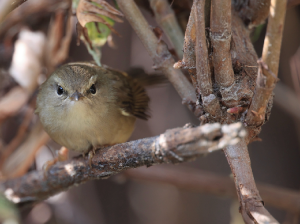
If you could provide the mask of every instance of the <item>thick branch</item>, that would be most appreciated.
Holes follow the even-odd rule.
[[[251,126],[259,126],[263,124],[265,120],[265,115],[267,107],[269,101],[276,83],[278,79],[277,78],[279,61],[279,57],[281,48],[281,43],[284,24],[286,9],[287,0],[271,0],[270,13],[267,30],[263,50],[262,58],[259,64],[259,68],[257,80],[255,93],[250,107],[247,116],[246,123]]]
[[[195,169],[184,167],[177,168],[173,167],[156,166],[149,169],[143,168],[125,171],[126,176],[136,180],[155,182],[163,184],[170,184],[175,186],[180,189],[196,192],[221,196],[226,196],[236,198],[237,196],[232,178],[219,175],[211,172]],[[295,213],[299,213],[300,209],[300,195],[299,191],[269,185],[260,183],[257,187],[264,200],[266,205],[285,210]]]
[[[222,87],[228,87],[232,85],[234,81],[234,75],[232,67],[231,56],[230,52],[231,32],[231,0],[212,0],[211,11],[210,25],[211,31],[211,40],[213,48],[213,56],[214,74],[216,82]]]
[[[196,52],[195,50],[196,58],[196,68],[197,84],[202,98],[204,109],[213,116],[217,116],[221,112],[219,102],[213,93],[211,72],[210,70],[208,52],[206,43],[205,28],[205,18],[204,20],[205,12],[205,1],[195,0],[193,8],[190,16],[195,16],[196,28]],[[231,55],[230,58],[231,60]]]
[[[137,140],[105,148],[97,151],[92,161],[92,168],[90,168],[86,159],[79,157],[67,162],[59,163],[52,166],[49,170],[46,178],[44,177],[43,172],[35,171],[29,173],[20,178],[8,180],[0,184],[0,191],[6,195],[9,199],[16,203],[21,202],[32,201],[44,199],[68,188],[72,186],[80,184],[92,179],[97,179],[106,178],[127,169],[146,165],[147,166],[163,163],[177,163],[187,161],[221,148],[236,142],[246,134],[240,123],[222,126],[216,123],[192,128],[179,128],[168,130],[159,136]]]
[[[159,25],[160,25],[172,44],[179,58],[182,58],[183,54],[182,48],[183,46],[184,41],[184,37],[183,33],[175,16],[174,12],[171,7],[167,0],[149,0],[150,4],[151,7],[155,15],[156,20]]]
[[[181,98],[189,101],[196,102],[196,96],[193,88],[189,81],[185,77],[181,71],[173,68],[174,60],[169,52],[165,43],[158,40],[154,33],[150,28],[147,22],[133,0],[116,0],[119,6],[126,18],[129,22],[142,42],[149,54],[152,58],[154,62],[154,68],[155,68],[161,71],[166,75],[177,91]],[[193,109],[190,107],[191,111]]]
[[[241,213],[244,220],[247,224],[261,223],[265,224],[278,223],[272,216],[264,207],[263,199],[262,200],[256,187],[252,171],[251,166],[247,145],[244,140],[233,146],[227,146],[224,150],[227,159],[234,177],[235,185],[240,203]]]

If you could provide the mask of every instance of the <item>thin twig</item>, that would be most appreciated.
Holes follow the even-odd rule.
[[[32,118],[34,114],[34,111],[32,107],[28,107],[26,110],[23,120],[19,128],[17,133],[13,139],[11,141],[3,150],[1,154],[0,161],[0,171],[2,168],[3,164],[7,159],[15,150],[20,144],[24,139],[24,138],[27,133],[28,128],[31,122]]]
[[[27,102],[31,94],[23,88],[18,86],[19,87],[15,87],[8,92],[0,101],[0,123],[1,125],[2,121],[11,116],[15,115]]]
[[[247,125],[252,126],[260,126],[264,123],[265,119],[265,115],[268,103],[272,94],[273,90],[278,79],[277,78],[279,62],[279,58],[281,47],[281,43],[283,31],[286,10],[286,6],[287,0],[271,0],[270,12],[267,30],[263,50],[262,58],[259,62],[259,68],[257,80],[256,84],[256,88],[249,111],[247,115],[246,121]]]
[[[20,145],[8,159],[4,162],[3,167],[1,167],[1,171],[2,177],[9,178],[13,178],[21,176],[27,172],[29,168],[32,164],[34,160],[36,152],[41,148],[41,146],[45,145],[49,139],[49,138],[48,134],[44,131],[41,123],[37,122],[32,129],[29,134],[25,141]],[[18,164],[17,166],[15,165]]]
[[[18,26],[24,22],[24,19],[30,17],[31,19],[44,16],[49,15],[53,12],[55,12],[60,9],[65,10],[65,9],[69,9],[71,5],[71,0],[50,0],[46,1],[34,0],[30,0],[32,1],[27,1],[14,10],[7,16],[3,22],[0,27],[0,36],[4,35],[8,35],[11,28],[15,26],[17,26],[18,30],[21,26]],[[42,16],[41,12],[43,12]]]
[[[255,224],[253,223],[265,224],[278,223],[266,209],[265,209],[263,201],[259,194],[258,190],[257,190],[252,171],[251,164],[246,142],[243,140],[237,144],[233,146],[228,146],[224,148],[224,152],[229,164],[234,177],[235,185],[240,203],[240,210],[243,218],[246,224]]]
[[[195,88],[197,87],[196,68],[196,58],[195,51],[196,41],[195,28],[196,30],[195,23],[195,18],[194,13],[192,13],[194,10],[195,4],[193,4],[186,29],[184,39],[184,44],[183,49],[184,51],[182,60],[179,61],[174,64],[174,68],[178,69],[182,68],[183,69],[187,69],[192,80],[192,82]]]
[[[72,12],[71,7],[68,11],[64,10],[57,10],[53,22],[49,24],[49,29],[47,37],[47,43],[46,48],[44,54],[46,64],[49,76],[53,72],[57,65],[63,62],[68,56],[69,52],[69,48],[72,37],[73,28],[72,21]],[[65,21],[65,16],[67,15],[66,24]]]
[[[156,20],[159,25],[160,25],[164,32],[167,36],[172,44],[179,58],[182,58],[183,54],[182,48],[183,48],[184,39],[184,35],[175,16],[174,12],[171,7],[167,0],[149,0],[150,4],[151,7],[155,15]]]
[[[211,11],[210,23],[211,33],[211,41],[213,49],[213,56],[214,74],[216,82],[222,87],[228,87],[232,85],[234,81],[234,75],[232,67],[231,56],[230,52],[231,32],[231,0],[212,0]]]
[[[180,189],[190,191],[221,196],[227,196],[235,199],[237,196],[234,185],[233,179],[229,177],[223,176],[210,172],[192,168],[182,167],[178,168],[161,166],[155,166],[150,169],[144,168],[129,170],[122,174],[130,178],[141,181],[155,182],[165,184],[170,184],[175,186]],[[300,192],[296,190],[293,190],[260,183],[257,187],[264,200],[265,204],[272,207],[289,211],[295,213],[300,211]]]
[[[64,190],[68,188],[85,182],[92,179],[100,179],[105,178],[130,168],[135,168],[141,166],[150,166],[155,164],[168,163],[177,163],[191,160],[199,156],[222,148],[229,144],[235,143],[241,139],[246,134],[240,123],[222,126],[217,123],[191,128],[179,128],[168,130],[159,136],[147,138],[120,144],[98,150],[92,160],[92,169],[89,165],[88,160],[82,157],[75,158],[70,161],[54,164],[48,171],[46,179],[42,171],[33,171],[19,178],[5,181],[0,184],[0,191],[5,194],[8,198],[16,203],[20,202],[41,200]]]
[[[117,0],[118,5],[123,13],[142,42],[149,54],[152,58],[154,62],[154,68],[164,73],[168,78],[175,88],[182,99],[186,99],[187,101],[196,102],[196,96],[193,87],[180,70],[174,69],[173,66],[175,62],[167,48],[166,44],[162,41],[158,41],[158,40],[154,33],[150,28],[147,22],[143,16],[139,9],[133,0]],[[189,105],[188,106],[193,112],[193,108]]]

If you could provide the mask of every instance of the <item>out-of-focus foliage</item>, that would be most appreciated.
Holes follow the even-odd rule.
[[[116,32],[113,28],[115,22],[123,22],[117,16],[123,15],[119,11],[115,9],[107,3],[103,1],[99,0],[96,2],[88,2],[85,0],[73,0],[73,5],[72,3],[73,11],[77,12],[78,23],[79,22],[83,28],[81,33],[79,33],[81,39],[85,44],[89,52],[93,57],[97,64],[100,65],[101,52],[101,48],[107,41],[112,31]]]
[[[10,202],[2,195],[0,195],[0,222],[4,224],[16,224],[20,223],[19,219],[19,215],[15,206]]]

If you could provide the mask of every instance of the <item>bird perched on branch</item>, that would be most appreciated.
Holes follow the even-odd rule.
[[[106,67],[100,67],[93,63],[86,62],[68,63],[59,68],[41,85],[37,99],[37,112],[46,131],[53,140],[71,150],[85,154],[89,152],[89,162],[90,166],[94,151],[96,148],[124,142],[128,140],[134,129],[136,118],[147,120],[150,117],[148,113],[149,99],[144,87],[150,85],[158,84],[165,81],[165,77],[160,75],[148,75],[141,73],[136,73],[131,75]]]

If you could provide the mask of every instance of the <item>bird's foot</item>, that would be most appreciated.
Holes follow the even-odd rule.
[[[95,148],[93,148],[93,149],[89,151],[88,156],[88,162],[91,169],[92,167],[92,158],[94,157],[95,153]]]
[[[46,162],[43,166],[42,171],[43,169],[44,178],[47,178],[47,175],[50,168],[58,162],[62,161],[66,161],[68,158],[68,149],[65,147],[61,147],[61,149],[57,151],[57,156],[53,159],[49,161]]]
[[[105,145],[97,146],[99,147],[94,147],[89,151],[88,156],[88,163],[90,167],[91,169],[92,167],[92,160],[95,154],[96,150],[97,149],[101,149],[112,145],[106,144]],[[83,152],[83,157],[84,159],[85,155]]]

